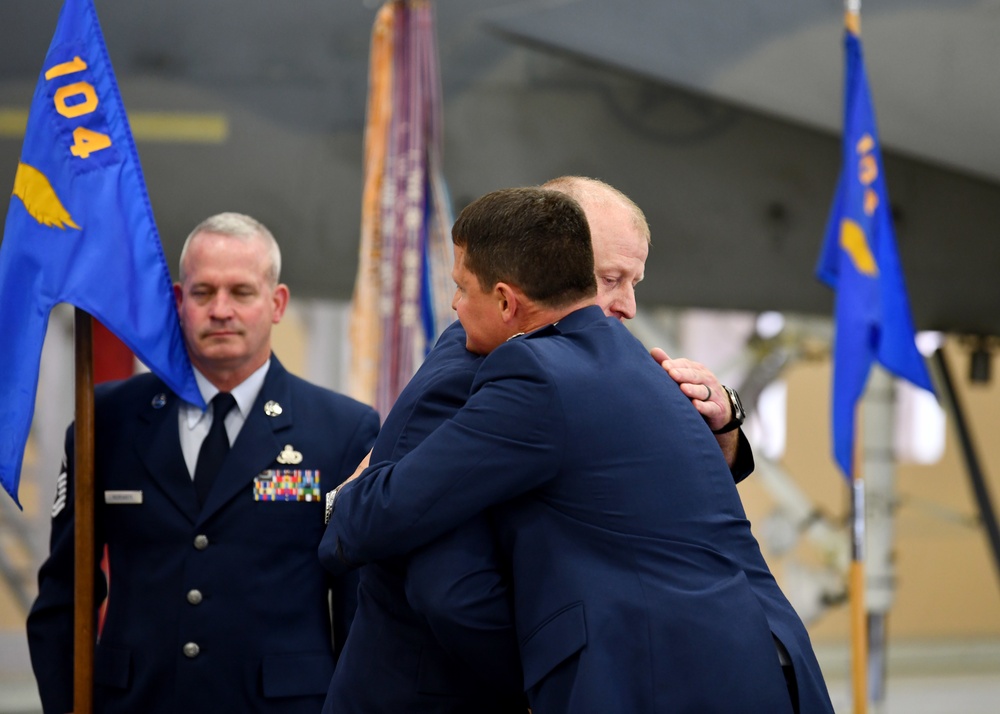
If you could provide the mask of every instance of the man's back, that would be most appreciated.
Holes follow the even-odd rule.
[[[805,628],[773,578],[755,540],[730,474],[707,427],[674,383],[660,379],[642,347],[616,323],[586,322],[577,312],[550,329],[525,338],[524,345],[551,375],[566,437],[557,476],[532,495],[502,509],[503,544],[515,568],[514,582],[525,582],[534,573],[544,573],[545,586],[534,589],[517,588],[516,613],[527,689],[547,675],[560,653],[570,655],[574,638],[564,627],[575,616],[564,613],[550,620],[551,615],[579,600],[600,603],[583,613],[590,650],[595,631],[611,651],[642,650],[637,631],[648,637],[652,672],[669,672],[653,691],[657,711],[685,710],[713,711],[711,702],[746,701],[740,691],[781,689],[780,704],[788,700],[775,676],[777,657],[770,635],[778,637],[790,653],[797,676],[801,711],[833,711]],[[591,703],[597,695],[591,688],[609,665],[600,662],[596,671],[578,674]],[[636,612],[636,602],[659,603],[644,613]],[[581,662],[600,660],[583,653]],[[561,544],[539,549],[538,543]]]
[[[533,492],[502,508],[497,518],[514,571],[516,616],[527,689],[534,709],[575,711],[790,711],[788,697],[767,620],[744,570],[750,567],[771,578],[752,536],[730,473],[708,428],[675,384],[659,375],[656,365],[619,325],[577,312],[522,341],[551,389],[547,407],[528,428],[549,428],[549,438],[563,445],[553,465],[558,474]]]

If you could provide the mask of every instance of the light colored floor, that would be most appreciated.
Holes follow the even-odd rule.
[[[886,690],[886,698],[881,707],[869,706],[868,714],[996,714],[1000,709],[1000,673],[987,674],[959,675],[954,674],[890,677]],[[853,698],[849,682],[845,680],[828,679],[828,684],[837,714],[851,714]]]
[[[997,714],[1000,710],[1000,642],[993,640],[979,641],[951,641],[928,643],[891,643],[888,655],[888,677],[884,684],[884,701],[868,707],[868,714]],[[850,652],[846,647],[820,647],[817,652],[837,714],[853,714],[853,692],[850,676],[851,663]]]
[[[870,706],[867,714],[997,714],[1000,710],[1000,641],[897,645],[889,652],[889,677],[886,684],[886,698],[881,707]],[[34,682],[26,667],[11,661],[11,657],[26,657],[17,644],[6,641],[6,657],[0,657],[0,714],[40,714],[41,710]],[[824,671],[837,714],[852,714],[852,692],[849,678],[850,656],[846,649],[818,647],[817,653]]]

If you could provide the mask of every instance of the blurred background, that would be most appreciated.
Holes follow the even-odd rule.
[[[572,1],[434,0],[444,116],[443,169],[454,211],[488,190],[571,174],[596,176],[621,189],[645,209],[653,241],[632,329],[646,344],[703,362],[744,395],[758,470],[739,489],[768,561],[810,629],[839,712],[850,711],[850,632],[846,599],[849,491],[831,456],[829,413],[833,293],[813,276],[840,167],[843,90],[843,3],[837,0]],[[1000,0],[869,0],[862,9],[865,56],[877,115],[897,241],[913,310],[938,386],[945,375],[953,386],[960,419],[917,390],[877,373],[872,379],[859,435],[892,443],[889,464],[887,480],[869,503],[879,515],[882,560],[868,583],[885,628],[885,709],[890,712],[992,712],[1000,698],[1000,571],[983,518],[1000,486],[1000,386],[992,379],[1000,337],[1000,140],[1000,42]],[[173,272],[186,234],[202,218],[226,209],[249,213],[269,226],[281,243],[293,307],[276,333],[275,351],[290,370],[321,384],[349,391],[348,307],[357,271],[369,46],[378,1],[94,0],[136,141],[166,256]],[[0,712],[31,712],[38,708],[23,633],[37,568],[47,549],[48,523],[64,430],[72,418],[72,311],[59,308],[49,323],[35,418],[21,482],[22,514],[7,497],[0,499]],[[0,189],[12,185],[31,98],[62,3],[58,0],[0,0]]]

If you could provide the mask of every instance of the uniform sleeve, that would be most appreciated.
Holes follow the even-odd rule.
[[[321,561],[331,570],[406,554],[436,539],[486,509],[538,487],[554,477],[565,429],[557,391],[528,346],[516,341],[497,348],[483,363],[466,406],[396,464],[382,461],[338,492],[332,516],[320,547]]]
[[[490,519],[483,514],[411,554],[408,560],[406,579],[406,594],[411,607],[425,617],[437,641],[459,662],[465,665],[481,687],[488,688],[502,697],[512,697],[523,693],[523,684],[517,638],[513,622],[509,577],[496,544]]]
[[[74,572],[74,539],[75,519],[74,515],[73,426],[67,432],[64,464],[58,479],[56,498],[53,506],[49,556],[41,567],[38,576],[38,595],[28,615],[27,632],[31,662],[45,714],[64,714],[73,710]],[[99,603],[105,596],[104,580],[97,567],[99,560],[96,553],[97,538],[95,538],[95,603]]]
[[[357,425],[353,433],[347,440],[340,472],[336,481],[337,486],[353,474],[358,465],[373,447],[379,431],[379,418],[377,412],[370,408],[365,408],[357,421]]]
[[[346,571],[330,578],[330,584],[332,611],[331,616],[332,620],[335,662],[339,657],[344,645],[357,608],[357,592],[359,577],[357,571]],[[358,464],[368,453],[375,441],[379,428],[379,418],[374,410],[366,409],[349,441],[342,470],[337,483],[341,482],[354,472]]]
[[[732,475],[735,483],[738,484],[748,477],[755,469],[755,463],[752,449],[749,442],[742,429],[739,429],[738,436],[738,443],[735,461],[730,469]]]

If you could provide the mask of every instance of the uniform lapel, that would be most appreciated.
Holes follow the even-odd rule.
[[[292,400],[288,374],[278,360],[272,355],[270,367],[260,392],[209,493],[198,520],[202,523],[234,497],[252,499],[252,481],[262,471],[271,467],[281,450],[278,433],[292,425]]]
[[[150,390],[149,400],[140,412],[139,417],[141,424],[135,445],[140,458],[154,482],[189,520],[194,524],[199,510],[196,493],[181,450],[178,432],[178,414],[180,399],[161,384],[158,389]]]

